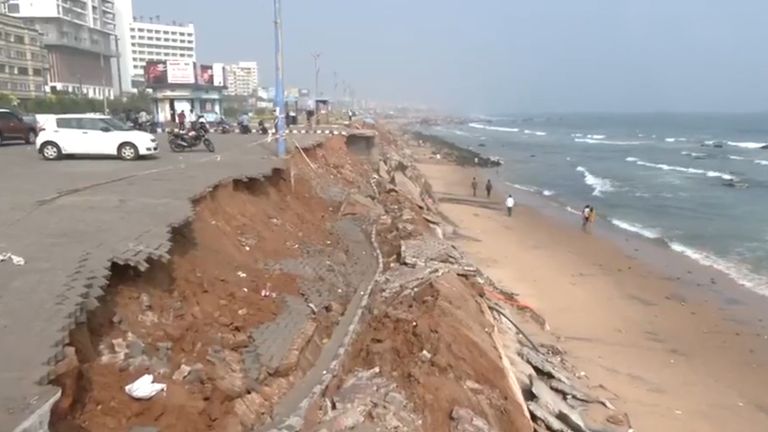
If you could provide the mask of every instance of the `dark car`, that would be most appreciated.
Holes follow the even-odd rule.
[[[35,124],[25,120],[15,112],[5,109],[0,109],[0,145],[10,141],[21,141],[30,144],[34,144],[37,136],[37,127]]]

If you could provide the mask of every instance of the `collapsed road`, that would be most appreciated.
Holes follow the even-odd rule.
[[[134,259],[110,259],[101,283],[83,296],[83,313],[75,316],[47,375],[61,396],[52,407],[50,429],[56,431],[244,431],[447,430],[459,432],[504,431],[629,431],[629,418],[615,407],[615,396],[600,394],[572,369],[556,346],[530,344],[506,319],[539,325],[520,307],[513,294],[502,291],[449,242],[456,229],[441,217],[429,185],[416,169],[399,137],[383,130],[376,147],[368,137],[333,138],[260,175],[222,175],[186,202],[186,217],[167,230],[164,253],[133,248]],[[146,373],[166,388],[143,401],[128,395],[124,387]],[[79,195],[73,193],[48,205],[57,206]]]

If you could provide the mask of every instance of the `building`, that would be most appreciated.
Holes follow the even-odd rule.
[[[132,0],[115,0],[116,42],[117,54],[112,63],[113,73],[113,81],[115,85],[116,94],[121,94],[127,92],[133,92],[132,81],[132,61],[131,50],[130,27],[134,20]]]
[[[21,18],[25,25],[37,28],[43,35],[43,44],[48,53],[48,89],[52,92],[68,92],[97,98],[113,96],[111,59],[115,56],[114,42],[116,29],[114,0],[5,0],[3,6],[8,14]]]
[[[236,64],[225,65],[225,84],[227,88],[227,95],[251,96],[257,92],[259,83],[258,76],[258,67],[257,62],[240,62]]]
[[[133,21],[129,26],[130,38],[130,51],[126,53],[130,55],[130,72],[133,82],[143,82],[145,67],[148,61],[181,60],[187,62],[196,62],[196,39],[194,26],[190,24],[183,25]]]
[[[48,60],[46,52],[42,45],[43,36],[36,28],[25,26],[20,19],[6,15],[0,15],[0,92],[10,94],[20,98],[32,98],[45,95],[45,77],[48,67]]]

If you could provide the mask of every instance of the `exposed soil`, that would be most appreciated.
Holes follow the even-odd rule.
[[[71,331],[70,340],[78,356],[59,366],[62,373],[53,382],[63,387],[63,396],[55,408],[51,424],[53,430],[120,431],[136,426],[153,426],[165,431],[239,430],[233,421],[234,401],[245,392],[231,384],[211,360],[211,352],[220,350],[224,357],[238,355],[249,343],[248,330],[275,319],[281,311],[281,297],[300,295],[296,276],[276,270],[264,263],[301,256],[301,250],[315,246],[341,248],[330,226],[337,219],[338,203],[330,202],[318,195],[314,181],[318,175],[310,173],[304,161],[293,162],[293,176],[278,171],[265,180],[237,181],[223,183],[195,203],[196,214],[192,220],[175,230],[170,262],[153,264],[143,273],[131,267],[114,265],[110,282],[100,306],[89,313],[87,323]],[[299,367],[304,366],[333,326],[340,310],[320,310],[312,322],[311,334],[303,335],[306,355],[299,358]],[[148,401],[137,401],[125,394],[124,387],[145,373],[154,373],[155,379],[168,385],[167,391]],[[265,402],[273,402],[291,383],[286,379],[276,380],[265,378],[261,383],[245,382],[248,391],[260,390]],[[182,380],[170,378],[183,365],[193,368]],[[317,153],[330,160],[334,152],[325,150]]]

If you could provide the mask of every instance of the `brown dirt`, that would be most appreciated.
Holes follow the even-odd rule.
[[[512,403],[515,399],[502,366],[499,355],[488,332],[493,325],[483,315],[476,289],[471,283],[453,274],[448,274],[424,286],[414,297],[403,296],[385,308],[378,309],[374,306],[373,316],[355,342],[344,368],[346,373],[359,369],[367,369],[378,366],[384,375],[393,379],[405,391],[424,417],[424,431],[450,431],[450,412],[456,406],[469,408],[487,419],[493,430],[513,432],[523,431],[526,423]],[[483,387],[483,392],[471,391],[465,384],[469,379]]]
[[[299,246],[319,245],[337,247],[338,241],[329,228],[336,217],[336,208],[316,194],[305,165],[295,163],[293,184],[279,172],[264,181],[238,181],[222,184],[195,203],[196,213],[193,219],[175,232],[170,263],[154,263],[144,274],[132,268],[116,265],[102,306],[90,313],[87,325],[72,330],[71,343],[75,347],[81,368],[70,368],[54,381],[64,387],[64,396],[53,412],[52,430],[77,430],[77,426],[89,431],[127,430],[134,426],[154,426],[164,431],[200,431],[223,430],[229,426],[224,423],[233,410],[232,398],[204,379],[197,383],[176,382],[169,377],[182,365],[204,364],[206,376],[211,377],[211,363],[205,360],[210,347],[218,346],[238,352],[248,344],[247,330],[274,319],[280,311],[279,296],[299,294],[295,276],[263,268],[263,262],[299,256]],[[158,343],[172,342],[168,371],[159,381],[168,384],[167,392],[148,401],[135,401],[125,394],[123,387],[148,371],[143,367],[122,371],[118,364],[99,362],[99,346],[109,346],[112,339],[125,338],[129,331],[145,344],[145,355],[156,356]],[[267,287],[277,294],[275,299],[261,297],[260,291]],[[149,300],[150,307],[146,311],[142,305],[142,295]],[[328,333],[328,322],[321,322],[322,333]]]

